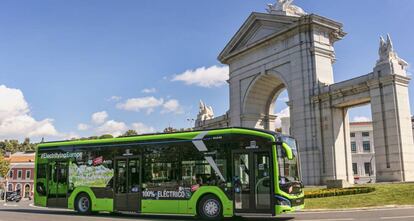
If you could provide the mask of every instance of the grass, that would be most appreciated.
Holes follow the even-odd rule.
[[[390,205],[414,205],[414,183],[396,183],[392,184],[378,184],[356,185],[357,186],[366,186],[375,187],[376,191],[369,193],[343,196],[339,196],[319,198],[313,198],[305,200],[305,209],[336,209],[351,208],[370,207]],[[306,188],[304,192],[315,190],[315,188]]]

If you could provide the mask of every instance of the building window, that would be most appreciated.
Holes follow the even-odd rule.
[[[358,152],[356,150],[356,143],[357,142],[353,141],[351,143],[351,151],[354,153]]]
[[[17,178],[20,179],[22,178],[22,170],[18,170],[17,173]]]
[[[366,162],[364,163],[365,175],[369,175],[370,177],[371,173],[371,164],[368,162]]]
[[[31,177],[31,171],[30,170],[26,170],[26,179],[30,179]]]
[[[355,137],[355,133],[353,132],[351,132],[350,135],[350,137]]]
[[[370,152],[370,141],[363,141],[363,148],[364,152]]]
[[[12,180],[13,176],[13,171],[11,169],[9,173],[9,178],[11,178]]]
[[[358,168],[357,163],[352,163],[353,174],[356,175],[358,174]]]
[[[370,133],[368,132],[362,132],[362,137],[369,137],[370,135]]]

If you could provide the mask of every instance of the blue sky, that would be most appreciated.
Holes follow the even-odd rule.
[[[204,67],[218,76],[224,69],[217,60],[217,56],[252,11],[264,12],[268,0],[243,1],[227,0],[192,1],[188,0],[172,1],[153,1],[149,0],[131,1],[84,0],[74,1],[40,0],[36,1],[1,1],[0,14],[0,83],[6,96],[17,96],[10,100],[11,104],[1,101],[8,108],[5,113],[15,114],[22,124],[29,122],[31,126],[30,130],[19,124],[15,133],[3,134],[0,138],[11,138],[29,134],[36,139],[46,131],[55,130],[54,137],[65,138],[73,135],[86,136],[105,132],[111,129],[137,128],[146,131],[158,131],[170,125],[174,127],[190,127],[187,118],[195,118],[198,111],[198,102],[201,98],[214,108],[216,115],[222,115],[228,108],[228,88],[226,84],[214,81],[209,85],[186,84],[182,81],[173,81],[174,77],[188,70],[198,70],[202,74]],[[341,1],[323,0],[313,1],[297,0],[294,2],[308,12],[319,14],[343,23],[347,36],[335,45],[337,61],[334,66],[335,81],[340,81],[371,72],[377,58],[379,36],[390,33],[399,56],[410,63],[414,63],[414,51],[412,45],[414,0],[355,0]],[[369,115],[369,107],[351,111],[351,118]],[[6,129],[5,120],[8,116],[0,116],[0,121]],[[283,102],[278,103],[276,111],[283,110]],[[414,88],[410,84],[410,95],[414,94]],[[412,95],[410,102],[412,111],[414,102]],[[101,111],[93,120],[91,115]],[[152,108],[142,107],[151,104]]]

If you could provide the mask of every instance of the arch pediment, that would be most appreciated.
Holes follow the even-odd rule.
[[[297,17],[285,16],[270,14],[261,13],[253,12],[248,18],[226,46],[220,54],[218,58],[221,62],[225,63],[228,58],[237,53],[265,41],[269,38],[273,37],[279,33],[287,29],[300,18]]]

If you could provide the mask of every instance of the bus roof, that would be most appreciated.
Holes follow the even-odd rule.
[[[114,143],[129,142],[145,140],[168,139],[177,139],[190,140],[197,139],[197,135],[203,132],[209,132],[205,135],[216,135],[230,133],[237,133],[254,135],[259,136],[281,136],[281,134],[274,132],[265,130],[249,128],[235,127],[231,127],[227,128],[221,128],[204,130],[186,131],[182,132],[164,133],[160,133],[146,134],[113,138],[99,139],[75,140],[52,141],[48,142],[43,142],[38,144],[38,148],[48,147],[65,146],[87,145],[90,144],[97,144]]]

